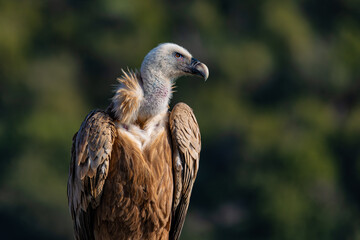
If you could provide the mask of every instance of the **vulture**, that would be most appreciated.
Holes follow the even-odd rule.
[[[167,239],[174,240],[179,239],[188,209],[191,193],[198,169],[201,145],[199,126],[191,108],[184,103],[178,103],[169,112],[169,102],[172,96],[172,91],[176,78],[187,75],[199,76],[207,80],[209,73],[207,66],[196,59],[184,48],[172,43],[163,43],[151,50],[145,57],[141,65],[140,71],[123,70],[110,104],[106,110],[94,110],[88,114],[73,138],[70,167],[67,187],[68,203],[73,222],[75,239],[127,239],[131,240],[144,239],[158,240]]]

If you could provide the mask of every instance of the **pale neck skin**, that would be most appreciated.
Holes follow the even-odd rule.
[[[186,59],[191,59],[191,54],[185,49],[175,44],[165,43],[151,50],[145,57],[142,63],[140,71],[143,83],[144,98],[143,99],[140,107],[138,116],[140,120],[146,120],[158,114],[166,112],[168,109],[169,102],[172,96],[172,85],[176,79],[186,74],[181,67],[183,62],[176,58],[175,57],[174,52],[180,52],[188,58]]]
[[[172,96],[172,81],[164,76],[161,72],[152,70],[148,68],[144,68],[141,72],[142,82],[143,80],[143,85],[144,97],[141,104],[139,112],[139,118],[145,120],[149,119],[156,115],[167,111],[170,100]]]

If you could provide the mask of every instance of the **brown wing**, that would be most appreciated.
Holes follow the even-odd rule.
[[[177,240],[180,236],[181,231],[184,223],[188,208],[192,189],[198,170],[201,145],[201,138],[198,124],[191,108],[187,105],[183,103],[178,103],[173,109],[170,115],[170,119],[169,120],[171,133],[173,141],[173,159],[174,185],[173,216],[169,239],[173,240]]]
[[[70,168],[67,191],[69,208],[71,213],[74,224],[74,234],[76,239],[94,239],[93,230],[93,211],[99,204],[101,197],[104,184],[108,174],[109,162],[116,133],[115,126],[111,118],[107,113],[97,110],[93,110],[86,118],[82,124],[79,131],[74,135],[72,148]]]

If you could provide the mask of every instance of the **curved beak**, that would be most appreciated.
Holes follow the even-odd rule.
[[[191,61],[189,68],[191,74],[197,75],[204,78],[205,80],[206,81],[209,75],[209,72],[207,66],[196,59],[194,58],[192,58]]]

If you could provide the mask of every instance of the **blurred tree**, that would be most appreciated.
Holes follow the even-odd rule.
[[[184,46],[209,66],[210,78],[205,84],[195,79],[180,79],[172,104],[182,100],[193,107],[202,131],[203,147],[200,169],[182,239],[360,239],[360,208],[359,179],[360,165],[360,106],[359,101],[360,81],[360,3],[355,0],[310,1],[306,0],[285,1],[277,0],[245,1],[221,0],[170,1],[150,0],[122,1],[109,0],[81,1],[0,0],[0,165],[0,227],[3,239],[72,239],[72,227],[67,208],[66,185],[72,135],[77,131],[82,120],[91,109],[106,107],[112,94],[112,87],[121,68],[138,68],[147,51],[161,42],[172,41]]]

